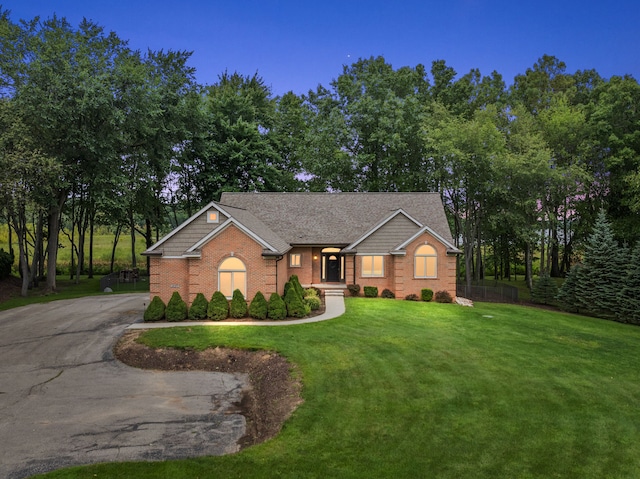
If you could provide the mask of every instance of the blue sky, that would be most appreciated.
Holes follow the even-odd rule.
[[[509,85],[516,74],[523,73],[544,54],[554,55],[566,63],[568,72],[594,68],[604,77],[629,74],[640,80],[640,3],[636,0],[452,0],[369,1],[331,0],[311,2],[304,1],[136,0],[8,0],[1,5],[10,12],[12,21],[59,15],[76,25],[85,17],[114,32],[137,50],[193,50],[190,64],[197,69],[199,83],[212,84],[224,70],[250,75],[257,71],[277,96],[290,90],[302,95],[320,84],[328,87],[331,80],[340,75],[343,66],[363,58],[381,55],[396,68],[423,64],[429,68],[433,60],[443,59],[461,75],[476,67],[486,76],[496,69]]]

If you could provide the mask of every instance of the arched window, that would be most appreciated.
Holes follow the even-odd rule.
[[[414,278],[437,278],[437,253],[434,247],[427,245],[423,245],[418,247],[415,253],[414,264]]]
[[[219,291],[223,293],[227,298],[231,298],[235,289],[239,289],[246,298],[247,293],[246,288],[246,268],[243,262],[239,259],[235,257],[228,257],[220,265],[218,269],[218,279]]]

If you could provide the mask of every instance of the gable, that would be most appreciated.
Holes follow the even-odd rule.
[[[192,246],[217,228],[229,218],[211,203],[184,222],[148,249],[145,253],[152,254],[155,252],[161,252],[164,257],[180,257]],[[218,211],[218,223],[208,222],[208,212],[212,210]]]
[[[358,253],[380,253],[389,252],[393,249],[400,243],[411,237],[420,229],[420,225],[402,213],[398,213],[378,228],[373,231],[354,246]]]

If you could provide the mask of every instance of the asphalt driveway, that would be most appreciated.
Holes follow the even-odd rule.
[[[108,295],[32,305],[0,313],[0,477],[21,478],[71,465],[130,460],[159,460],[230,453],[237,450],[237,441],[245,432],[245,418],[233,412],[233,403],[238,402],[247,383],[247,375],[199,372],[162,372],[138,370],[116,361],[112,354],[112,347],[125,328],[142,317],[147,294]]]

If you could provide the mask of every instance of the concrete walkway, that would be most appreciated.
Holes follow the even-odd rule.
[[[330,294],[328,291],[325,295],[325,312],[321,315],[297,320],[283,321],[268,321],[264,320],[260,321],[199,321],[177,322],[137,323],[130,325],[127,329],[149,329],[198,325],[207,326],[286,326],[311,323],[323,321],[335,318],[344,314],[345,310],[344,296],[341,294]]]

